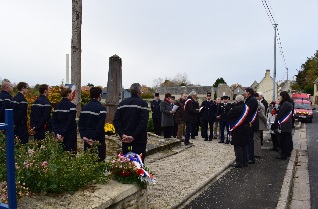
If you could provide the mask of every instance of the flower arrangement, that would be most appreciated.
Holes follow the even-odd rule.
[[[105,123],[104,130],[106,134],[112,135],[116,133],[115,130],[115,126],[114,128],[113,124],[109,123]]]
[[[140,155],[136,155],[138,154],[132,152],[128,152],[128,153],[124,155],[121,153],[118,154],[117,158],[113,158],[107,165],[107,169],[110,173],[113,178],[118,181],[122,183],[128,184],[135,183],[141,187],[142,188],[146,188],[148,184],[156,184],[156,181],[152,174],[149,171],[144,165],[142,162]]]

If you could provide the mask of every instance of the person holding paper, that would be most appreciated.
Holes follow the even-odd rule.
[[[165,96],[164,101],[160,103],[161,118],[161,126],[163,127],[164,131],[164,138],[171,138],[172,134],[172,129],[174,125],[173,113],[172,110],[171,99],[171,95],[170,93],[166,93]]]

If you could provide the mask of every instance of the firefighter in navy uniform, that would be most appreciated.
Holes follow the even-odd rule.
[[[114,118],[113,123],[118,134],[122,141],[122,151],[124,155],[130,151],[135,153],[140,154],[143,162],[146,156],[147,134],[147,126],[149,117],[149,113],[148,106],[147,102],[140,98],[141,94],[141,85],[138,83],[133,83],[130,88],[132,96],[120,102],[119,106],[116,111]]]
[[[201,105],[201,134],[205,141],[212,141],[213,137],[214,137],[213,132],[213,124],[216,118],[217,110],[217,105],[211,99],[211,94],[209,91],[207,94],[207,100],[203,101]],[[210,135],[208,135],[208,126],[210,130]]]
[[[12,96],[10,95],[10,91],[11,93],[13,89],[13,86],[9,80],[5,79],[2,82],[1,86],[2,90],[0,93],[0,123],[4,123],[5,121],[5,117],[4,112],[5,114],[5,109],[12,109],[12,102],[11,104]]]
[[[34,139],[40,141],[44,139],[45,137],[45,132],[47,131],[51,131],[51,112],[52,108],[51,104],[47,98],[47,97],[49,93],[49,87],[47,84],[43,84],[39,86],[39,88],[40,96],[37,98],[31,106],[31,113],[30,117],[31,131],[34,135]]]
[[[65,152],[66,151],[71,151],[75,153],[76,153],[77,149],[77,135],[76,112],[76,105],[71,102],[70,100],[72,96],[72,91],[70,88],[62,86],[60,89],[61,96],[63,97],[61,101],[56,105],[53,111],[52,120],[52,127],[53,131],[61,142],[63,142]]]
[[[98,162],[104,161],[106,157],[106,152],[105,133],[104,129],[106,116],[106,109],[100,102],[102,94],[102,89],[98,87],[92,87],[90,90],[90,96],[91,100],[82,108],[80,115],[78,124],[80,136],[84,141],[84,150],[90,149],[94,141],[99,141],[98,150],[98,158],[99,156]]]
[[[231,108],[232,108],[232,104],[228,102],[229,98],[228,96],[224,96],[222,97],[223,103],[220,104],[217,115],[218,115],[217,117],[220,121],[220,141],[217,143],[224,143],[229,144],[230,125],[230,122],[228,118],[228,114]],[[226,128],[227,130],[227,138],[225,141],[224,129]]]
[[[28,137],[27,116],[27,111],[28,105],[27,101],[24,96],[24,94],[27,94],[28,90],[28,84],[24,82],[19,82],[17,86],[18,92],[13,98],[12,101],[14,113],[14,119],[15,131],[14,129],[15,136],[17,136],[22,144],[24,144],[28,143]]]
[[[156,135],[160,136],[161,134],[161,118],[160,105],[161,101],[159,95],[159,93],[155,93],[155,98],[151,103],[152,119],[153,119],[154,131]]]

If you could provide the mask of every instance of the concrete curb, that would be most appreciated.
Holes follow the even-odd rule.
[[[283,184],[281,190],[280,197],[277,204],[276,209],[289,209],[290,197],[293,185],[294,177],[296,170],[296,165],[298,160],[299,150],[295,149],[292,152],[287,168],[283,182]],[[297,127],[295,127],[296,130],[293,135],[293,140],[295,140],[295,133],[297,133],[299,134],[298,129],[300,129],[301,125],[300,121],[299,124]],[[299,135],[297,137],[298,141],[300,139]]]
[[[219,176],[226,170],[230,167],[230,165],[234,163],[236,161],[234,160],[233,160],[225,166],[219,171],[213,175],[207,180],[200,185],[200,186],[196,188],[190,193],[183,198],[180,202],[176,204],[169,208],[172,209],[176,209],[180,207],[180,206],[186,202],[193,196],[197,194],[205,187],[215,179]]]
[[[176,146],[180,146],[181,145],[181,141],[180,140],[176,140],[170,143],[169,142],[163,145],[160,145],[152,149],[146,151],[147,156],[148,155],[151,155],[164,150],[169,149],[170,149]]]

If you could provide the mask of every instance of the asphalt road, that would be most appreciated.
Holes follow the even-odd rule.
[[[311,204],[311,208],[316,209],[314,208],[318,208],[318,180],[317,182],[318,176],[318,130],[317,132],[318,126],[318,113],[314,111],[314,115],[313,122],[311,123],[306,123],[307,131],[308,148],[309,162],[309,176],[310,188]]]
[[[271,209],[275,209],[279,198],[282,185],[288,162],[288,160],[279,160],[275,159],[278,153],[268,149],[266,150],[262,149],[263,157],[261,158],[257,158],[256,164],[250,165],[246,168],[231,168],[228,172],[215,182],[210,185],[207,189],[200,194],[185,206],[182,208],[187,209],[232,209]]]

